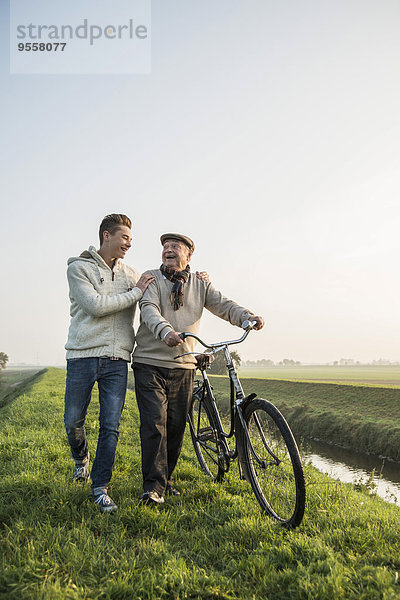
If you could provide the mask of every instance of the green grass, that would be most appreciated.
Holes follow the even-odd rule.
[[[246,394],[254,392],[260,397],[269,400],[277,406],[285,416],[296,435],[312,437],[358,450],[388,457],[400,462],[400,389],[388,387],[365,386],[346,384],[332,384],[283,380],[271,380],[243,378],[242,383]],[[218,376],[209,376],[219,405],[225,408],[229,405],[229,383],[226,377]]]
[[[240,377],[251,378],[272,379],[302,381],[307,381],[353,383],[382,386],[400,387],[400,366],[371,366],[367,365],[335,367],[331,366],[315,365],[313,366],[275,367],[263,368],[251,367],[242,367],[240,370]]]
[[[168,499],[159,509],[139,506],[137,499],[141,488],[138,419],[133,393],[129,392],[121,426],[121,432],[112,484],[112,495],[120,507],[117,515],[102,515],[89,499],[89,487],[71,483],[72,466],[63,426],[63,393],[65,374],[62,370],[49,369],[29,391],[0,410],[1,478],[0,597],[12,600],[105,599],[265,599],[276,600],[299,599],[345,599],[386,600],[400,598],[400,539],[398,533],[400,508],[331,480],[310,467],[306,469],[308,500],[304,521],[298,529],[288,532],[260,512],[249,485],[239,480],[235,467],[222,484],[211,484],[197,466],[190,440],[186,438],[176,475],[176,485],[183,491],[180,497]],[[97,402],[95,397],[88,412],[87,424],[90,450],[93,456],[98,432]]]

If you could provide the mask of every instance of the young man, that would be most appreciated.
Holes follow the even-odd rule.
[[[71,306],[70,310],[71,320],[66,348],[67,352],[67,373],[64,422],[75,466],[73,476],[76,481],[86,481],[89,476],[89,455],[85,429],[85,420],[94,382],[98,382],[100,409],[100,426],[96,454],[91,473],[93,499],[105,513],[117,510],[117,506],[108,494],[108,486],[111,478],[119,432],[119,425],[125,399],[127,379],[127,365],[130,361],[135,339],[133,320],[137,303],[154,277],[150,274],[139,275],[135,270],[125,265],[121,261],[131,246],[131,221],[125,214],[109,214],[102,221],[99,229],[100,247],[98,251],[92,246],[78,257],[69,258],[67,273]]]
[[[239,327],[247,318],[257,322],[255,329],[261,329],[264,324],[263,319],[225,297],[207,281],[201,281],[191,274],[189,264],[194,248],[194,242],[185,235],[169,233],[161,236],[162,249],[162,264],[160,269],[147,272],[153,278],[140,303],[142,320],[138,331],[133,360],[136,394],[141,420],[140,430],[142,455],[143,493],[140,500],[144,503],[157,504],[164,502],[164,495],[179,495],[178,491],[172,486],[172,474],[180,454],[189,404],[192,394],[195,359],[191,354],[175,360],[176,352],[175,346],[182,344],[182,353],[193,351],[196,341],[189,337],[182,343],[179,332],[198,333],[203,308]]]

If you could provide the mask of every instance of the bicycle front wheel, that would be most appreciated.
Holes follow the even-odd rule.
[[[264,399],[254,399],[244,408],[243,415],[247,427],[250,444],[242,427],[239,436],[239,441],[242,445],[243,467],[246,478],[251,484],[257,499],[263,510],[287,527],[295,527],[299,525],[304,515],[306,494],[304,474],[297,445],[292,433],[284,417],[274,405]]]
[[[224,473],[221,463],[221,450],[217,430],[214,423],[212,408],[206,396],[202,398],[200,393],[194,393],[191,404],[188,416],[188,421],[193,444],[197,458],[202,469],[210,478],[217,482],[222,481]]]

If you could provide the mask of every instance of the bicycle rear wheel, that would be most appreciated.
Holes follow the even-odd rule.
[[[193,444],[197,458],[202,469],[210,478],[217,482],[223,481],[224,470],[221,465],[221,458],[220,445],[217,430],[214,423],[213,413],[211,405],[207,395],[203,391],[202,386],[194,391],[188,417],[188,421]]]
[[[254,399],[244,408],[243,415],[247,428],[252,448],[250,446],[243,428],[239,426],[238,444],[241,444],[242,465],[246,479],[250,482],[257,499],[263,510],[276,519],[284,526],[294,528],[300,524],[304,515],[306,494],[304,474],[296,442],[290,429],[284,417],[274,405],[264,399]]]

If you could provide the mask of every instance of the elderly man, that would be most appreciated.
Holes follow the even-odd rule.
[[[254,329],[261,329],[264,324],[263,319],[225,297],[208,282],[200,280],[191,274],[189,264],[194,248],[194,242],[187,236],[173,233],[161,235],[162,253],[162,265],[159,269],[146,272],[154,279],[147,288],[140,303],[141,313],[141,323],[137,334],[132,366],[135,374],[135,387],[141,422],[140,429],[142,456],[143,493],[141,497],[141,503],[155,504],[164,503],[164,495],[180,495],[172,485],[172,475],[181,451],[189,403],[191,399],[195,369],[195,358],[190,355],[173,360],[177,353],[174,347],[182,344],[182,353],[193,351],[195,341],[190,337],[183,342],[179,336],[181,332],[197,333],[204,306],[214,314],[239,327],[243,321],[250,318],[257,323]]]

